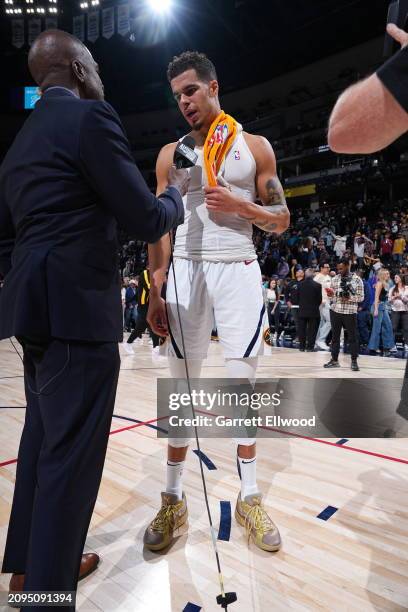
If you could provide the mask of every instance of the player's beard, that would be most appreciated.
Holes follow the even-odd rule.
[[[200,131],[204,124],[204,121],[202,120],[200,120],[193,124],[192,129],[194,131]]]

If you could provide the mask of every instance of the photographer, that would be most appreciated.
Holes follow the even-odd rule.
[[[332,329],[331,360],[323,366],[326,368],[335,368],[340,367],[338,360],[340,345],[340,338],[342,327],[347,331],[351,355],[351,369],[354,371],[359,371],[359,367],[357,362],[358,352],[357,313],[358,305],[364,298],[364,287],[361,279],[356,273],[350,273],[349,261],[344,258],[339,261],[337,268],[338,273],[333,279],[331,287],[325,290],[331,299],[330,316]]]

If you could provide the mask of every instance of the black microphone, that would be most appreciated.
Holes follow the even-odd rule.
[[[190,136],[185,136],[177,145],[176,149],[175,149],[173,161],[177,169],[187,168],[192,167],[197,163],[198,155],[194,152],[195,144],[194,139]]]

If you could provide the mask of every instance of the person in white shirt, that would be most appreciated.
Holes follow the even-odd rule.
[[[354,239],[354,248],[353,246],[354,254],[357,259],[358,268],[362,268],[364,265],[365,243],[365,239],[360,232],[356,232]]]
[[[279,315],[280,311],[279,302],[279,290],[276,279],[272,279],[269,284],[269,287],[266,292],[267,310],[269,325],[272,334],[272,328],[275,327],[275,340],[277,345],[279,333]]]
[[[336,235],[332,233],[333,237],[335,240],[334,251],[337,257],[342,258],[346,250],[346,246],[347,236],[342,236]]]
[[[326,338],[331,330],[330,311],[330,300],[328,295],[326,289],[331,287],[330,265],[327,263],[321,263],[319,269],[319,273],[314,278],[315,281],[322,285],[322,302],[320,306],[320,323],[316,340],[316,347],[321,350],[328,351],[329,347],[326,343]]]
[[[391,306],[391,318],[393,329],[394,337],[400,326],[403,332],[404,349],[406,353],[408,350],[408,289],[403,278],[397,274],[394,277],[394,286],[390,289],[388,298]]]

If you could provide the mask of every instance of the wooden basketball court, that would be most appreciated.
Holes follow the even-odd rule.
[[[227,591],[237,591],[238,601],[228,609],[239,612],[325,610],[329,611],[408,610],[408,447],[406,439],[351,439],[340,446],[335,439],[322,441],[288,438],[260,439],[258,443],[258,480],[268,510],[280,529],[283,545],[279,553],[267,553],[247,544],[243,529],[232,519],[231,540],[218,542]],[[160,491],[164,489],[166,440],[157,439],[154,427],[156,416],[156,378],[169,376],[165,359],[152,359],[151,347],[147,345],[135,348],[135,356],[123,355],[117,399],[102,484],[86,543],[86,550],[98,552],[102,560],[98,570],[80,584],[77,597],[78,610],[153,612],[182,612],[189,602],[207,612],[220,610],[216,603],[219,588],[196,455],[189,453],[183,480],[189,508],[189,525],[166,553],[153,553],[143,549],[143,531],[159,507]],[[24,419],[25,402],[21,363],[9,341],[1,341],[0,351],[0,557],[3,551],[12,497],[19,439]],[[239,486],[233,441],[205,439],[201,447],[217,468],[206,473],[213,520],[218,531],[221,501],[230,501],[233,513]],[[339,377],[356,376],[349,369],[349,356],[339,356],[345,367],[334,371],[323,370],[328,353],[304,353],[282,348],[260,359],[259,377]],[[376,378],[403,377],[405,360],[361,356],[359,377]],[[213,342],[202,374],[207,377],[225,376],[220,346]],[[317,517],[329,506],[337,510],[326,520]],[[8,590],[9,575],[1,575],[0,590]]]

